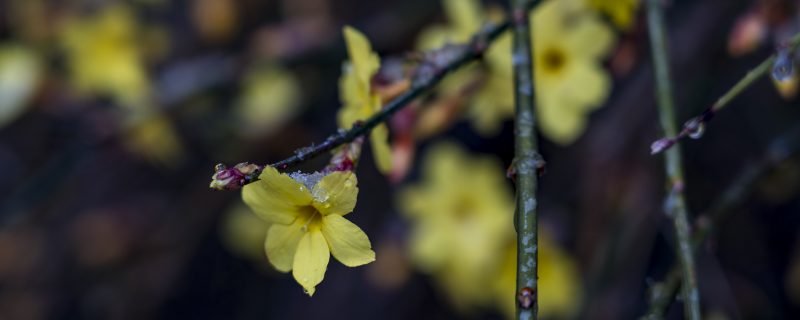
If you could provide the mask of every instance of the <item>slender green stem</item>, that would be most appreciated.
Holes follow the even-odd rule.
[[[653,145],[653,154],[658,153],[671,147],[680,140],[689,135],[698,128],[703,126],[712,119],[714,115],[725,107],[740,94],[764,75],[769,74],[779,54],[784,54],[787,52],[793,52],[800,44],[800,32],[781,45],[779,52],[773,54],[761,63],[754,69],[750,71],[735,85],[715,102],[712,107],[706,110],[702,115],[692,119],[685,125],[680,133],[672,133],[664,132],[668,136],[657,141]]]
[[[528,12],[534,1],[526,0],[511,0],[513,31],[513,43],[512,52],[514,72],[515,104],[515,131],[516,185],[517,189],[515,223],[517,231],[517,281],[516,290],[518,297],[516,312],[517,319],[524,320],[536,319],[538,308],[537,272],[538,268],[537,203],[537,178],[538,150],[535,132],[534,89],[531,29]],[[530,297],[522,296],[530,292]]]
[[[761,160],[745,169],[724,192],[721,196],[714,201],[707,213],[697,219],[696,230],[691,242],[692,250],[697,251],[713,233],[716,228],[730,218],[735,208],[739,207],[755,186],[759,179],[772,171],[775,167],[789,156],[798,152],[800,148],[800,124],[789,132],[776,139]],[[641,319],[661,319],[669,308],[680,286],[683,279],[679,264],[674,263],[664,281],[654,287],[651,298],[651,306],[647,314]]]
[[[675,227],[677,242],[677,256],[681,263],[681,269],[683,276],[683,294],[686,318],[692,320],[701,320],[699,297],[696,281],[694,259],[691,247],[687,207],[683,192],[684,186],[683,169],[680,149],[676,147],[666,151],[666,171],[670,184],[670,194],[667,198],[667,212],[673,219]],[[661,0],[647,0],[647,6],[648,22],[655,77],[657,101],[662,129],[669,136],[674,136],[677,132],[669,66],[666,29],[662,7]]]

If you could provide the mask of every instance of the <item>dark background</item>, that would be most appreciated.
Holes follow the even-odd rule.
[[[182,163],[169,166],[155,165],[125,147],[113,118],[114,100],[100,96],[78,99],[69,94],[62,56],[56,52],[47,53],[48,76],[23,115],[0,131],[0,319],[451,319],[460,318],[426,276],[413,271],[407,281],[390,291],[371,284],[365,275],[369,267],[347,268],[332,260],[314,298],[308,298],[290,275],[279,274],[229,252],[221,242],[219,228],[223,213],[240,199],[239,192],[215,192],[207,188],[215,163],[272,163],[292,155],[296,148],[320,142],[336,129],[337,82],[346,52],[339,28],[346,23],[364,32],[382,57],[411,52],[417,33],[430,23],[445,20],[437,1],[380,1],[350,0],[306,1],[309,11],[319,10],[318,2],[327,3],[328,33],[292,54],[269,56],[294,72],[300,80],[305,111],[267,137],[237,137],[226,115],[235,97],[237,82],[256,55],[253,48],[264,28],[289,25],[293,20],[285,8],[290,1],[230,0],[237,9],[237,30],[221,41],[204,41],[190,19],[193,1],[170,1],[156,6],[132,1],[140,19],[167,27],[171,45],[168,55],[147,67],[155,80],[187,61],[207,83],[158,106],[173,122],[186,150]],[[540,180],[541,221],[556,230],[556,238],[579,262],[587,305],[575,305],[586,319],[632,319],[643,314],[648,306],[645,295],[649,283],[662,279],[674,259],[673,225],[661,210],[665,185],[662,156],[651,156],[649,147],[659,136],[646,29],[641,11],[635,27],[620,37],[634,52],[626,58],[633,68],[615,74],[613,91],[605,106],[592,114],[589,128],[575,144],[564,148],[540,139],[541,152],[547,160],[547,172]],[[730,319],[799,319],[800,281],[789,281],[800,269],[797,229],[800,225],[800,162],[793,156],[762,181],[698,256],[696,269],[704,311],[721,311]],[[683,142],[688,203],[693,218],[704,212],[745,166],[758,160],[771,141],[800,120],[797,102],[783,99],[768,79],[761,79],[715,117],[702,139]],[[762,1],[675,1],[667,10],[678,118],[680,122],[699,114],[774,50],[774,41],[767,41],[753,52],[734,59],[726,48],[735,20]],[[393,191],[398,189],[376,171],[367,145],[359,171],[360,193],[356,213],[348,217],[369,235],[374,244],[386,238],[403,240],[408,226],[393,207]],[[496,154],[508,165],[513,157],[513,125],[509,120],[498,137],[485,140],[464,123],[458,123],[443,135],[458,140],[475,152]],[[9,15],[13,0],[0,0],[0,41],[25,41]],[[91,10],[105,1],[45,1],[50,16],[65,10]],[[324,156],[298,169],[313,172],[328,162]],[[786,19],[797,19],[793,1],[774,1],[786,4]],[[675,303],[668,318],[682,318],[682,304]],[[500,319],[499,313],[488,311],[471,318]],[[439,137],[419,145],[421,154]],[[414,181],[418,174],[414,169],[406,181]],[[196,62],[211,58],[209,66]]]

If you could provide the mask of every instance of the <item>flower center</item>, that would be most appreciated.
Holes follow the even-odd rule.
[[[549,48],[545,50],[542,56],[542,68],[545,72],[552,73],[558,73],[564,66],[566,62],[566,57],[563,51],[553,48]]]
[[[311,207],[312,210],[308,210],[307,212],[300,215],[297,219],[302,219],[301,221],[305,220],[305,222],[300,229],[302,233],[307,232],[311,228],[318,226],[318,225],[321,220],[321,213],[317,210],[315,208]]]
[[[456,204],[454,210],[454,214],[455,220],[460,223],[464,223],[470,220],[474,217],[475,213],[475,205],[473,199],[463,198]]]

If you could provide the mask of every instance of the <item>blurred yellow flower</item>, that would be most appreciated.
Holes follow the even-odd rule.
[[[492,294],[487,288],[491,283],[492,276],[497,274],[505,256],[505,247],[508,239],[514,237],[512,220],[514,208],[512,187],[505,177],[503,167],[498,160],[490,157],[476,157],[469,155],[454,143],[442,143],[432,147],[425,159],[422,169],[422,184],[407,187],[399,193],[397,202],[402,213],[411,220],[410,248],[412,260],[421,271],[432,275],[445,290],[458,310],[467,311],[472,307],[492,304]]]
[[[366,234],[357,226],[343,217],[354,209],[358,192],[356,175],[349,171],[337,171],[327,175],[316,173],[307,175],[295,173],[291,176],[279,173],[275,168],[267,166],[262,173],[259,181],[245,186],[242,192],[243,200],[264,220],[273,223],[268,232],[265,244],[266,254],[271,264],[279,271],[286,272],[293,270],[294,279],[307,291],[310,297],[315,292],[315,288],[323,279],[331,254],[346,266],[354,267],[375,261],[375,254],[371,249],[371,244]]]
[[[586,10],[578,0],[561,1],[545,0],[532,12],[535,80],[538,116],[541,134],[560,145],[567,145],[575,141],[585,130],[588,113],[605,102],[612,82],[607,71],[602,67],[601,60],[607,56],[615,41],[615,34],[594,12]],[[484,56],[487,75],[482,76],[483,83],[473,98],[467,114],[480,134],[491,135],[497,132],[501,122],[514,116],[513,58],[511,53],[512,41],[510,34],[505,34],[495,41]],[[453,23],[453,27],[435,27],[421,34],[418,48],[422,50],[434,48],[448,42],[465,42],[479,28],[485,16],[492,16],[491,11],[485,15],[479,14],[482,10],[477,0],[444,0],[447,16]],[[469,83],[468,77],[477,77],[474,70],[452,74],[459,81],[443,82],[441,90],[453,92],[448,86],[457,87]]]
[[[577,11],[572,7],[550,0],[542,3],[531,15],[534,31],[533,39],[534,51],[534,73],[536,90],[538,118],[541,132],[552,141],[564,145],[572,144],[585,130],[589,112],[603,105],[610,91],[611,78],[600,62],[610,51],[615,41],[615,36],[610,28],[591,12]]]
[[[589,0],[591,5],[609,16],[618,28],[625,30],[630,29],[637,13],[640,0]]]
[[[174,166],[182,160],[184,153],[183,146],[177,132],[173,126],[172,120],[165,116],[161,115],[145,113],[137,114],[137,116],[129,118],[124,131],[125,142],[128,148],[140,155],[155,165],[166,167]]]
[[[0,128],[10,123],[23,113],[39,82],[41,76],[42,66],[40,61],[36,53],[24,47],[13,44],[4,44],[0,46]]]
[[[583,295],[579,271],[575,259],[559,246],[555,240],[551,238],[545,226],[540,224],[538,236],[538,291],[536,295],[538,303],[538,318],[549,319],[555,318],[564,319],[572,318],[577,315]],[[517,248],[515,244],[508,247],[505,261],[500,274],[495,280],[492,287],[494,291],[497,306],[509,320],[515,317],[516,300],[510,298],[516,290],[517,258]]]
[[[351,27],[345,26],[343,30],[346,42],[350,60],[343,65],[343,74],[339,81],[340,98],[343,105],[338,114],[338,124],[340,128],[349,129],[358,120],[365,120],[382,109],[381,97],[371,92],[371,78],[379,70],[380,62],[378,55],[374,53],[368,40],[363,34]],[[384,122],[373,128],[370,139],[377,168],[383,173],[388,173],[391,168],[391,152],[388,142],[388,128]]]
[[[136,108],[146,104],[150,91],[146,72],[136,40],[137,27],[135,19],[129,7],[121,3],[116,3],[91,16],[85,17],[73,17],[65,22],[60,29],[60,40],[66,52],[67,64],[72,80],[72,84],[85,93],[109,95],[122,106]]]
[[[234,111],[240,124],[237,128],[241,134],[249,136],[258,136],[270,134],[280,127],[280,125],[295,115],[300,111],[299,107],[301,94],[300,86],[296,77],[289,71],[277,66],[256,67],[245,76],[242,95],[235,107]]]
[[[439,91],[445,95],[462,95],[461,89],[478,82],[483,83],[478,88],[472,101],[468,114],[478,132],[484,135],[494,135],[498,133],[503,120],[511,116],[496,112],[490,109],[499,108],[513,110],[513,92],[509,81],[512,81],[512,66],[508,57],[511,46],[511,33],[506,33],[496,40],[484,54],[484,64],[475,64],[462,68],[445,78],[439,86]],[[467,43],[473,35],[479,31],[483,23],[487,20],[496,20],[503,15],[502,9],[491,7],[487,10],[483,9],[478,0],[443,0],[442,2],[446,16],[451,24],[433,26],[428,28],[421,33],[417,42],[417,50],[424,51],[437,49],[448,43]]]

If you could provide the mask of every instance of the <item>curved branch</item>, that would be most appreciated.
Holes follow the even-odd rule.
[[[386,104],[383,109],[365,121],[355,123],[351,129],[347,130],[341,129],[321,144],[299,149],[297,155],[270,165],[278,169],[286,169],[291,168],[362,136],[366,136],[378,125],[386,121],[394,114],[420,96],[433,88],[448,74],[472,61],[480,58],[492,42],[509,28],[510,22],[507,20],[498,25],[488,24],[477,33],[468,44],[458,45],[447,45],[438,51],[432,53],[436,55],[435,59],[426,59],[417,69],[413,77],[410,89]],[[222,171],[218,171],[212,178],[211,188],[218,190],[233,190],[250,183],[258,181],[262,170],[257,170],[243,174],[228,171],[235,169],[227,169],[222,166]],[[235,179],[222,181],[216,177],[222,172],[226,172]]]

